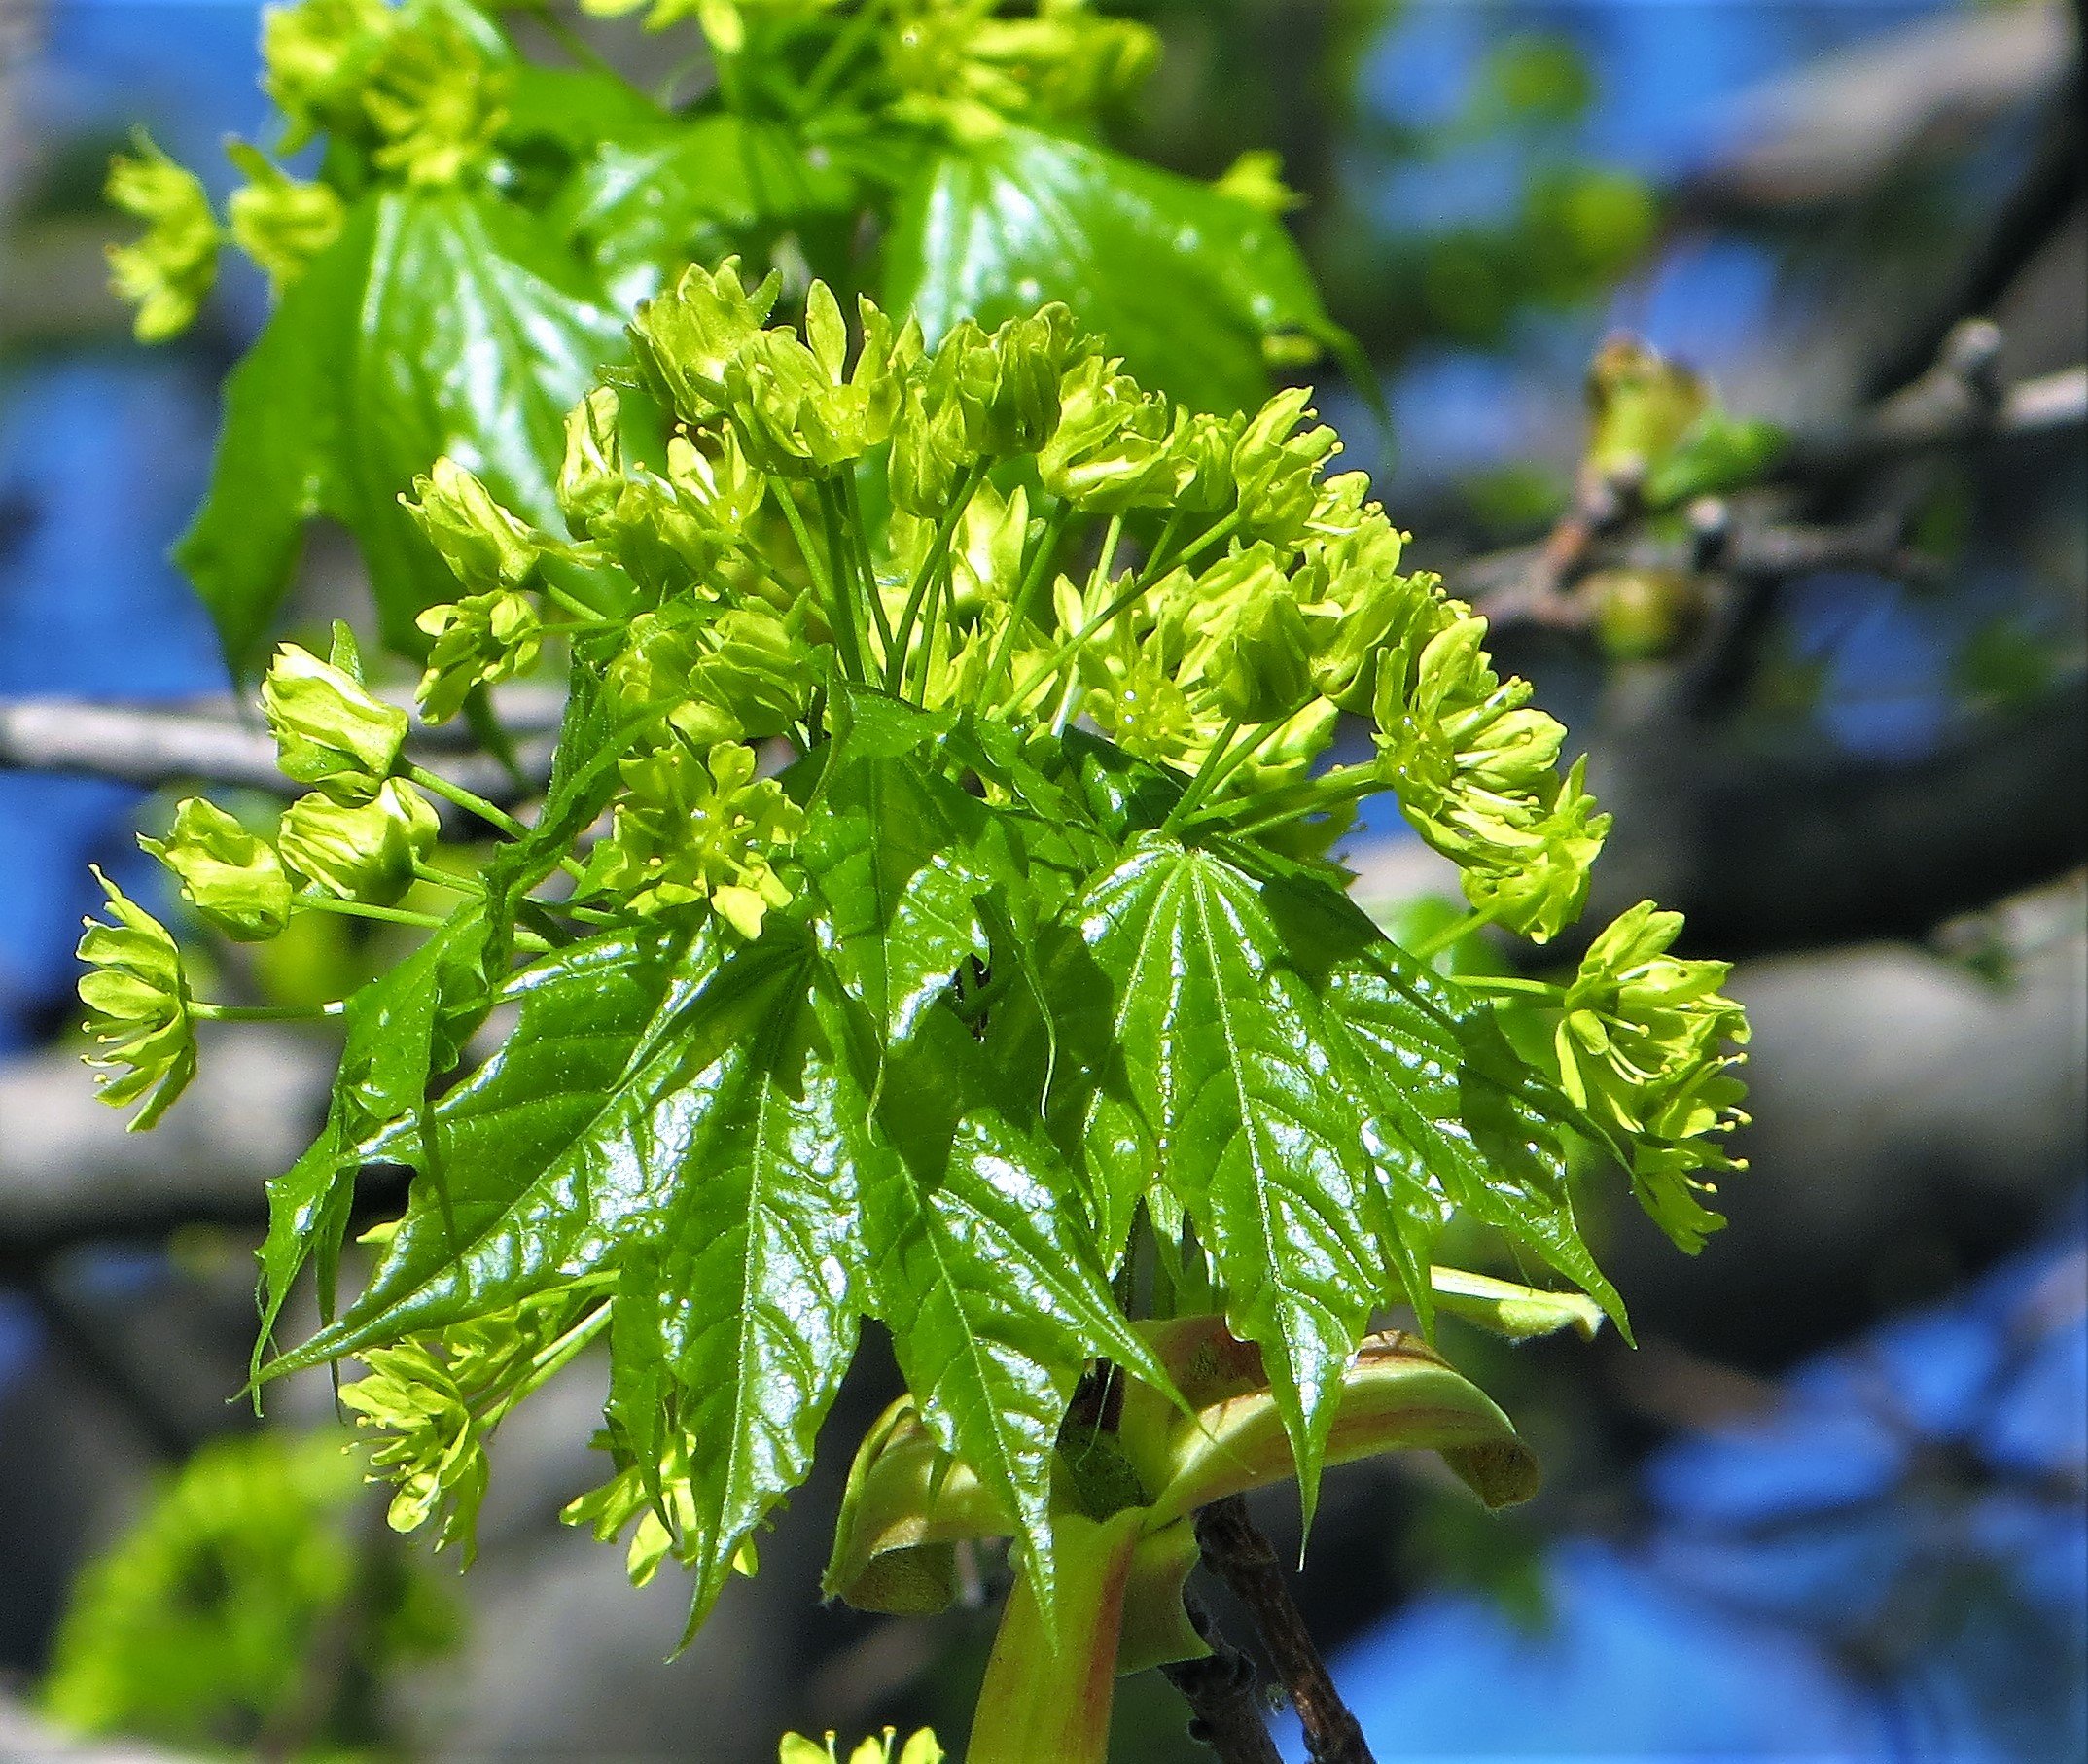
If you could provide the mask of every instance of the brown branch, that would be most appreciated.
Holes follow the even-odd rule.
[[[1214,1650],[1207,1658],[1164,1665],[1160,1670],[1192,1710],[1187,1737],[1207,1746],[1224,1764],[1280,1764],[1280,1756],[1268,1732],[1252,1661],[1222,1638],[1203,1604],[1192,1596],[1186,1596],[1185,1603],[1191,1624]]]
[[[1571,591],[1574,584],[1601,568],[1697,571],[1713,568],[1743,581],[1771,582],[1823,570],[1860,568],[1917,582],[1934,573],[1933,562],[1904,546],[1893,521],[1843,525],[1731,525],[1722,500],[1710,522],[1691,512],[1699,533],[1690,541],[1660,546],[1636,536],[1631,497],[1604,506],[1585,489],[1544,542],[1469,558],[1450,571],[1450,589],[1496,624],[1520,623],[1571,631],[1588,628],[1594,608]],[[1986,379],[2000,338],[1991,326],[1971,323],[1954,334],[1934,373],[1860,421],[1841,429],[1796,437],[1752,489],[1843,479],[1917,455],[2061,432],[2088,425],[2088,364],[2059,370],[2001,389]]]
[[[1253,1614],[1268,1653],[1299,1717],[1312,1764],[1376,1764],[1361,1727],[1339,1695],[1295,1603],[1271,1546],[1250,1518],[1244,1500],[1235,1496],[1210,1505],[1197,1514],[1196,1534],[1204,1560]]]

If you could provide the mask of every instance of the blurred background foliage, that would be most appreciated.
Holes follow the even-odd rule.
[[[1448,1323],[1444,1347],[1516,1416],[1549,1472],[1533,1506],[1491,1520],[1404,1462],[1330,1475],[1301,1589],[1347,1693],[1386,1750],[1427,1755],[2054,1758],[2088,1754],[2088,1226],[2084,1226],[2083,674],[2088,667],[2088,473],[2079,419],[1997,441],[2010,388],[2059,386],[2088,352],[2088,247],[2075,8],[2008,0],[1140,0],[1168,52],[1117,145],[1202,178],[1270,148],[1331,314],[1363,342],[1392,415],[1328,369],[1320,399],[1424,559],[1497,616],[1497,650],[1573,727],[1617,827],[1591,923],[1647,893],[1689,911],[1695,953],[1730,956],[1756,1025],[1752,1171],[1725,1197],[1734,1227],[1685,1263],[1622,1214],[1595,1221],[1643,1343],[1499,1345]],[[98,778],[0,769],[0,1755],[47,1755],[66,1730],[265,1756],[643,1753],[766,1763],[778,1733],[928,1722],[958,1739],[992,1632],[982,1602],[936,1620],[874,1622],[812,1604],[835,1476],[816,1479],[691,1652],[670,1667],[678,1589],[627,1590],[616,1559],[554,1524],[584,1469],[586,1376],[518,1419],[486,1510],[482,1563],[452,1595],[372,1520],[318,1380],[261,1430],[224,1400],[245,1375],[259,1183],[302,1148],[324,1052],[286,1031],[241,1032],[161,1134],[126,1141],[72,1061],[72,949],[94,861],[157,910],[172,909],[131,841],[171,800]],[[199,327],[175,348],[140,351],[105,286],[105,160],[138,123],[225,193],[224,136],[261,131],[256,8],[239,0],[0,0],[0,700],[209,701],[228,688],[206,617],[164,555],[202,494],[221,378],[266,314],[261,278],[230,265]],[[1632,477],[1591,472],[1590,364],[1618,328],[1708,377],[1723,411],[1787,438],[1762,488],[1647,513]],[[335,996],[381,953],[351,931],[317,927],[234,978],[257,998]],[[1411,913],[1442,879],[1385,804],[1349,850],[1366,902]],[[1157,1678],[1119,1699],[1123,1758],[1190,1759],[1180,1704]],[[309,552],[292,618],[312,628],[361,600],[353,551],[335,535]],[[620,67],[698,90],[688,36],[585,26]],[[867,1355],[834,1428],[867,1418],[886,1394]],[[1296,1523],[1279,1500],[1258,1515],[1283,1544]]]

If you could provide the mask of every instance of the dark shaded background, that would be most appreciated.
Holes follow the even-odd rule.
[[[1443,1344],[1513,1415],[1547,1462],[1547,1491],[1529,1509],[1488,1521],[1413,1463],[1330,1474],[1301,1594],[1382,1756],[2088,1757],[2088,1228],[2084,1228],[2083,697],[2088,468],[2078,424],[2037,441],[1952,448],[1880,471],[1816,470],[1766,508],[1765,519],[1893,538],[1873,556],[1717,585],[1706,628],[1662,659],[1618,661],[1585,631],[1504,619],[1496,646],[1588,745],[1598,792],[1619,818],[1594,916],[1651,894],[1689,912],[1696,952],[1731,956],[1756,1026],[1750,1174],[1729,1185],[1730,1230],[1685,1261],[1613,1194],[1597,1227],[1642,1343]],[[1829,441],[1929,369],[1954,320],[1997,320],[2003,384],[2073,367],[2088,353],[2088,252],[2073,13],[2064,6],[1900,0],[1154,2],[1170,53],[1128,144],[1180,169],[1215,176],[1245,147],[1276,146],[1309,202],[1295,220],[1332,305],[1378,364],[1394,421],[1386,437],[1351,386],[1322,398],[1424,557],[1477,593],[1571,505],[1589,354],[1619,324],[1714,374],[1732,407]],[[195,1093],[157,1135],[126,1139],[65,1046],[88,861],[151,900],[131,831],[164,806],[94,780],[0,773],[0,1683],[33,1687],[77,1563],[122,1529],[163,1464],[240,1425],[259,1183],[301,1150],[325,1081],[324,1045],[251,1027],[214,1049]],[[226,687],[204,617],[162,556],[201,492],[220,378],[265,312],[259,282],[230,270],[200,328],[175,348],[138,350],[103,288],[101,167],[133,123],[224,185],[220,138],[261,128],[253,6],[0,1],[0,697],[188,698]],[[867,1353],[845,1394],[817,1477],[690,1652],[669,1666],[681,1590],[626,1588],[618,1555],[555,1525],[558,1505],[595,1477],[584,1447],[597,1396],[581,1369],[504,1429],[462,1653],[386,1693],[398,1743],[428,1755],[648,1755],[765,1764],[780,1729],[934,1719],[956,1741],[991,1636],[991,1608],[875,1622],[814,1604],[848,1432],[880,1407],[893,1374]],[[1385,905],[1446,882],[1389,808],[1352,845],[1363,896]],[[1121,1698],[1120,1757],[1190,1758],[1173,1693],[1139,1680]],[[321,543],[300,594],[303,617],[355,604],[353,555]],[[610,26],[597,39],[635,68],[668,52]],[[293,1394],[281,1420],[323,1422],[324,1387]],[[1296,1518],[1274,1499],[1259,1517],[1287,1546]]]

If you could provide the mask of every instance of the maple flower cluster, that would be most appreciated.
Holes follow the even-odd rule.
[[[260,688],[285,774],[309,788],[270,831],[194,799],[148,844],[199,920],[236,938],[265,939],[312,909],[437,924],[398,906],[414,883],[456,888],[482,913],[487,885],[436,864],[436,794],[490,824],[535,865],[510,947],[542,952],[597,929],[699,928],[724,951],[763,942],[771,917],[818,908],[823,774],[815,759],[865,702],[965,725],[1010,765],[980,764],[965,781],[990,806],[1013,806],[1023,752],[1101,736],[1165,783],[1150,830],[1224,850],[1249,842],[1338,886],[1325,854],[1365,794],[1391,790],[1419,834],[1459,865],[1472,916],[1543,941],[1578,917],[1608,824],[1562,755],[1565,731],[1487,658],[1482,620],[1401,559],[1404,542],[1357,474],[1327,475],[1340,443],[1295,389],[1239,416],[1193,413],[1143,389],[1057,306],[988,332],[962,322],[934,346],[865,300],[852,326],[823,284],[809,288],[801,326],[773,325],[779,278],[749,286],[733,263],[691,269],[634,317],[634,368],[571,410],[556,483],[563,532],[518,519],[459,461],[438,461],[403,501],[458,582],[458,599],[426,609],[419,709],[439,723],[563,651],[572,680],[558,774],[585,813],[532,829],[409,760],[407,713],[372,690],[344,630],[326,658],[285,644]],[[1548,1011],[1555,1091],[1576,1129],[1615,1149],[1653,1216],[1685,1244],[1716,1222],[1695,1196],[1732,1163],[1719,1140],[1738,1120],[1741,1010],[1719,993],[1725,967],[1671,955],[1681,921],[1646,903],[1599,935],[1570,979],[1510,1004]],[[375,1462],[399,1486],[392,1518],[468,1545],[498,1420],[607,1324],[609,1297],[594,1288],[370,1349],[348,1404],[384,1437]],[[81,947],[100,1062],[130,1069],[104,1093],[156,1119],[195,1071],[195,1021],[225,1011],[193,998],[173,937],[112,888],[113,924],[91,926]],[[671,1555],[716,1576],[752,1559],[745,1537],[717,1556],[693,1434],[670,1404],[641,1446],[610,1430],[618,1475],[566,1513],[607,1538],[636,1526],[628,1567],[642,1580]],[[1367,721],[1375,752],[1356,764],[1324,763],[1343,718]]]
[[[409,187],[453,185],[483,164],[506,113],[512,71],[499,38],[469,26],[461,11],[425,0],[304,0],[264,12],[263,86],[284,116],[285,129],[271,154],[245,140],[229,142],[227,154],[246,181],[230,195],[222,225],[200,181],[138,132],[133,154],[114,158],[105,190],[111,203],[147,224],[141,238],[110,248],[112,287],[137,309],[133,330],[140,342],[163,341],[190,327],[215,283],[219,253],[230,242],[262,268],[278,294],[293,283],[341,233],[348,207],[332,182],[299,180],[279,163],[322,134],[339,147],[337,156]]]
[[[533,530],[454,460],[439,461],[407,504],[467,593],[421,616],[432,645],[418,695],[431,722],[454,716],[477,691],[531,670],[554,636],[593,656],[622,787],[574,876],[577,901],[647,916],[707,906],[748,939],[793,896],[789,857],[806,815],[762,760],[763,743],[816,747],[820,685],[833,670],[932,709],[958,705],[1024,730],[1089,726],[1187,781],[1176,817],[1314,857],[1344,829],[1360,796],[1389,788],[1421,836],[1459,864],[1469,899],[1483,917],[1540,941],[1577,918],[1609,823],[1561,756],[1566,731],[1487,659],[1482,622],[1428,574],[1401,570],[1403,542],[1358,474],[1326,476],[1340,442],[1292,389],[1248,417],[1191,413],[1138,386],[1057,306],[988,333],[962,322],[935,348],[863,300],[854,336],[830,290],[812,285],[802,328],[769,326],[780,278],[748,287],[733,262],[689,271],[634,319],[635,384],[672,417],[653,466],[634,453],[619,391],[601,387],[571,413],[557,487],[568,533]],[[351,642],[327,660],[286,644],[261,688],[288,775],[313,787],[265,840],[199,800],[181,805],[170,839],[150,842],[205,921],[238,938],[268,936],[314,898],[389,907],[427,865],[439,826],[422,789],[402,773],[407,714],[367,690]],[[1556,1045],[1567,1093],[1636,1146],[1639,1166],[1720,1164],[1711,1137],[1737,1119],[1726,1045],[1745,1032],[1736,1007],[1716,994],[1723,969],[1664,957],[1680,921],[1644,906],[1598,938],[1568,997]],[[1362,764],[1320,767],[1344,714],[1371,720],[1378,754]],[[863,484],[880,481],[888,517],[867,519]]]

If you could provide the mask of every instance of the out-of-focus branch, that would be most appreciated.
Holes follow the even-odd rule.
[[[128,1133],[124,1112],[100,1103],[76,1055],[57,1049],[0,1064],[0,1275],[76,1243],[112,1237],[150,1239],[192,1221],[256,1226],[265,1220],[265,1182],[287,1170],[309,1143],[322,1116],[336,1051],[323,1036],[303,1038],[270,1025],[208,1025],[199,1071],[181,1104],[151,1133]]]
[[[57,698],[28,698],[0,703],[0,768],[100,777],[151,788],[181,782],[193,782],[295,795],[304,789],[280,773],[273,738],[264,729],[203,711],[115,705]],[[430,740],[424,732],[414,741],[443,773],[467,789],[499,802],[511,802],[523,794],[505,768],[487,755],[458,752],[452,739]],[[549,776],[549,744],[539,737],[519,744],[524,779],[539,784]]]
[[[1569,592],[1576,581],[1605,568],[1693,570],[1711,568],[1743,580],[1774,581],[1821,570],[1860,568],[1907,579],[1929,573],[1929,560],[1905,548],[1893,522],[1828,528],[1730,521],[1722,511],[1697,514],[1698,538],[1686,544],[1653,544],[1639,537],[1629,486],[1587,487],[1544,542],[1472,558],[1451,571],[1451,589],[1496,623],[1528,622],[1568,630],[1586,628],[1594,609]],[[2001,390],[1981,383],[1999,339],[1991,325],[1961,326],[1935,374],[1845,429],[1795,437],[1755,487],[1765,489],[1851,476],[1915,455],[2036,437],[2088,425],[2088,364],[2060,370]]]
[[[0,1764],[183,1764],[183,1756],[127,1741],[77,1739],[52,1728],[12,1696],[0,1695]]]

